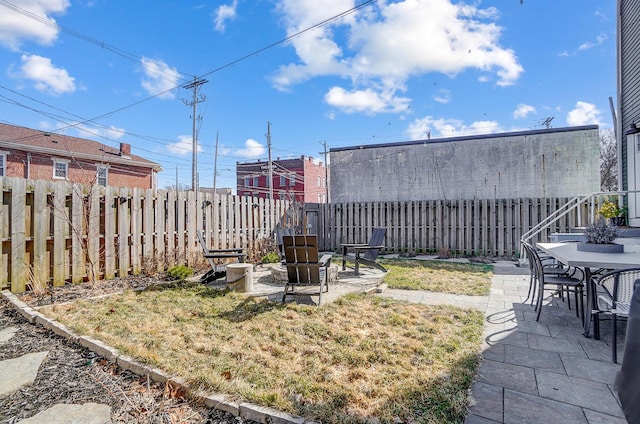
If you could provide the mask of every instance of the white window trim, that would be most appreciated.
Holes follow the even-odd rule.
[[[68,178],[69,174],[68,163],[69,165],[70,161],[71,160],[58,158],[54,158],[52,159],[53,163],[52,178],[55,179],[65,180]],[[65,166],[65,176],[63,177],[56,176],[56,164],[59,164],[57,163],[64,164]]]
[[[0,151],[0,176],[7,176],[7,157],[10,153],[7,151]]]
[[[109,173],[109,165],[105,164],[97,164],[96,167],[96,184],[102,186],[108,186],[109,178],[108,179]],[[105,184],[100,184],[99,179],[100,181],[100,178],[99,173],[101,169],[104,169],[105,173],[104,177],[105,181]]]

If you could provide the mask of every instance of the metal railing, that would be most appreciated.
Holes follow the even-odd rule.
[[[555,211],[528,231],[522,235],[521,242],[528,242],[537,235],[546,230],[560,219],[573,211],[577,209],[578,215],[578,222],[579,226],[584,226],[588,223],[596,220],[602,197],[612,201],[611,197],[617,197],[617,203],[622,206],[628,204],[628,195],[631,193],[640,193],[639,189],[632,191],[621,191],[595,192],[587,195],[577,196],[568,201],[567,203]],[[586,223],[583,219],[581,212],[580,206],[586,203],[589,203],[589,212]],[[520,254],[523,259],[523,249]]]

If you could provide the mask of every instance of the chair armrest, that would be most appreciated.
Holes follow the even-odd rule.
[[[340,245],[343,247],[361,247],[370,246],[367,244],[349,244],[345,243]]]
[[[373,246],[367,245],[364,245],[360,246],[355,246],[351,247],[352,249],[357,250],[378,250],[383,248],[386,247],[381,245],[379,246]]]
[[[326,267],[329,266],[332,258],[332,255],[328,254],[326,254],[322,256],[319,262],[320,266]]]

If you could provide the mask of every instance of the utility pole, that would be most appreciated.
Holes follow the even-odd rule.
[[[272,181],[273,171],[271,153],[271,141],[270,126],[270,122],[268,122],[267,131],[266,138],[267,136],[268,158],[268,177],[269,195],[269,199],[273,201],[273,179]]]
[[[216,185],[217,169],[217,165],[218,145],[218,131],[216,134],[216,144],[215,148],[214,165],[213,185],[213,193],[215,196],[216,192]]]
[[[193,107],[192,116],[192,187],[192,191],[197,191],[198,189],[197,152],[197,137],[196,122],[199,118],[197,115],[197,104],[206,100],[206,96],[202,95],[198,95],[198,93],[200,86],[208,82],[208,80],[194,76],[193,82],[185,85],[182,87],[188,90],[193,90],[192,101],[184,100],[185,105]]]
[[[319,153],[324,155],[325,177],[325,203],[329,204],[329,187],[328,174],[327,149],[327,145],[326,141],[324,141],[319,143],[323,145],[324,151]]]

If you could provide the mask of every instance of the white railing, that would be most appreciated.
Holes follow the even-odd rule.
[[[607,200],[613,201],[612,197],[617,197],[618,204],[622,206],[626,204],[625,198],[631,193],[638,193],[640,191],[637,190],[633,191],[620,191],[596,192],[586,195],[578,196],[571,199],[564,205],[555,211],[528,231],[521,236],[521,242],[528,242],[536,236],[546,230],[560,219],[566,215],[577,209],[579,226],[583,226],[596,220],[598,214],[599,206],[603,198]],[[586,221],[583,221],[580,205],[589,204],[589,213]],[[521,249],[520,257],[524,258],[524,251]]]

